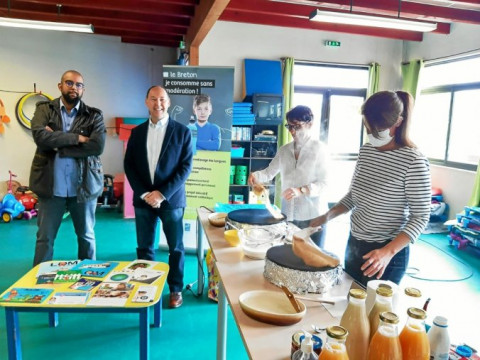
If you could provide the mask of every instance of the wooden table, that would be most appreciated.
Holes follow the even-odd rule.
[[[241,309],[238,299],[243,292],[253,290],[268,290],[282,292],[279,288],[267,281],[263,276],[264,260],[253,260],[244,256],[240,247],[230,247],[223,237],[223,228],[213,227],[208,220],[209,212],[199,207],[198,212],[197,254],[198,258],[203,261],[203,234],[206,236],[216,261],[216,265],[221,281],[219,285],[217,331],[217,359],[226,359],[226,323],[227,301],[230,306],[248,354],[251,359],[290,359],[290,350],[292,334],[302,329],[311,330],[311,323],[323,327],[334,325],[338,325],[340,319],[332,317],[328,311],[321,304],[310,302],[304,302],[307,306],[307,312],[302,321],[290,326],[276,326],[257,321],[247,316]],[[354,280],[347,274],[343,274],[340,284],[335,286],[329,291],[328,296],[346,296]]]
[[[145,360],[149,359],[150,338],[149,334],[150,328],[150,309],[153,305],[154,310],[153,327],[161,327],[162,296],[161,296],[168,273],[170,267],[165,263],[159,263],[152,269],[164,271],[163,275],[151,284],[157,286],[157,291],[153,302],[147,303],[134,303],[130,301],[137,289],[138,285],[148,285],[139,283],[131,283],[136,285],[125,305],[120,307],[88,306],[87,304],[77,305],[63,305],[49,304],[47,300],[54,296],[56,292],[75,292],[75,290],[69,289],[70,283],[47,285],[48,284],[36,285],[36,276],[39,264],[28,272],[0,296],[1,298],[13,288],[35,288],[54,289],[54,292],[48,296],[46,300],[40,304],[28,303],[16,303],[0,302],[0,306],[5,307],[7,340],[9,360],[18,360],[22,359],[20,332],[20,327],[18,316],[19,312],[44,312],[48,313],[49,321],[49,326],[54,327],[58,326],[58,313],[139,313],[140,349],[140,359]],[[119,262],[115,270],[120,270],[132,262]]]

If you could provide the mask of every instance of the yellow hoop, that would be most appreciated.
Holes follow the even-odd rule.
[[[39,101],[46,100],[53,100],[53,97],[45,93],[41,93],[33,92],[34,93],[29,93],[23,96],[18,102],[16,108],[16,115],[17,119],[21,125],[28,129],[31,129],[31,119],[33,118],[33,114],[25,114],[24,109],[25,103],[35,97],[41,97],[35,104]]]

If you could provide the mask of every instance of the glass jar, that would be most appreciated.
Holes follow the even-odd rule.
[[[376,290],[376,294],[375,303],[371,310],[369,314],[370,332],[370,342],[378,328],[379,324],[379,315],[384,312],[392,312],[392,303],[393,291],[391,287],[379,286]]]
[[[404,293],[402,297],[400,306],[398,312],[400,320],[399,323],[400,328],[403,328],[407,320],[407,312],[408,308],[413,307],[418,308],[422,308],[422,294],[420,290],[416,288],[410,287],[404,288]]]
[[[425,327],[426,312],[421,309],[412,307],[407,310],[408,317],[407,322],[400,335],[400,340],[402,348],[403,358],[410,360],[429,360],[430,356],[430,347]]]
[[[398,332],[398,326],[399,318],[394,312],[384,312],[379,315],[379,326],[372,339],[369,346],[368,356],[368,360],[402,360],[402,350]]]
[[[348,337],[345,343],[348,355],[350,360],[365,360],[367,356],[370,336],[370,324],[366,312],[366,307],[365,305],[367,294],[363,289],[351,289],[349,292],[349,302],[340,322],[340,326],[344,327],[348,332]]]
[[[348,331],[344,327],[340,326],[331,326],[326,329],[326,342],[319,356],[319,360],[349,360],[345,345],[345,342],[348,335]]]

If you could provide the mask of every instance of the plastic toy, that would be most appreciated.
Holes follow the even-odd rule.
[[[26,211],[29,211],[37,208],[37,204],[38,202],[37,198],[32,195],[33,194],[29,189],[27,186],[19,186],[15,194],[15,198],[25,207]]]
[[[11,221],[13,217],[14,218],[22,218],[25,208],[20,202],[16,200],[12,192],[12,177],[17,176],[10,171],[9,172],[10,178],[9,182],[8,193],[4,197],[0,205],[0,213],[3,221],[7,223]]]
[[[104,189],[102,195],[98,198],[97,202],[99,207],[104,208],[115,208],[119,211],[123,210],[122,209],[122,199],[123,195],[122,188],[118,186],[114,182],[114,177],[108,174],[104,174]]]

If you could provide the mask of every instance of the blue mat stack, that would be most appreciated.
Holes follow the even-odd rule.
[[[252,111],[252,103],[244,102],[235,102],[233,105],[233,116],[232,125],[255,125],[255,117]]]
[[[449,242],[451,244],[453,244],[459,249],[465,248],[468,245],[480,248],[480,207],[465,207],[463,213],[457,214],[457,224],[450,227]]]

